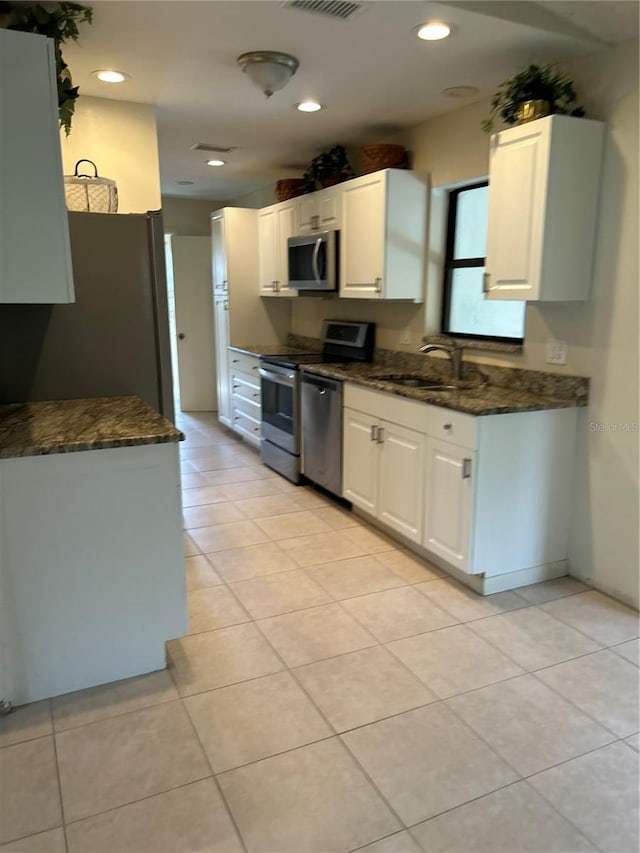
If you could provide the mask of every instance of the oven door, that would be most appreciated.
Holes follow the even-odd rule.
[[[299,400],[298,371],[270,364],[260,367],[262,415],[262,437],[290,453],[298,455],[300,451],[299,426]]]

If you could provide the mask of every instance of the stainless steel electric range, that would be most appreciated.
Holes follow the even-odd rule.
[[[371,361],[375,342],[375,323],[325,320],[323,324],[322,347],[321,352],[281,356],[263,356],[260,360],[262,415],[261,461],[298,485],[301,481],[301,367],[311,364],[357,362]],[[341,447],[336,446],[336,453],[341,452]]]

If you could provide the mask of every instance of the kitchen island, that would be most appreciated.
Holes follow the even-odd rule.
[[[0,700],[20,704],[148,672],[165,667],[164,641],[186,634],[187,623],[177,442],[184,437],[174,426],[135,396],[4,405],[0,411]]]

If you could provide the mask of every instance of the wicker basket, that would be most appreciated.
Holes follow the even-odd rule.
[[[278,180],[276,184],[276,196],[279,202],[290,199],[298,195],[302,189],[305,181],[301,178],[288,178]]]
[[[99,177],[95,163],[87,159],[77,161],[73,176],[64,175],[64,180],[66,204],[68,210],[72,211],[89,212],[116,213],[118,209],[118,195],[115,180]],[[82,162],[90,163],[94,169],[94,175],[79,173],[78,168]]]
[[[407,154],[406,150],[402,145],[394,144],[373,144],[362,147],[361,152],[361,163],[362,173],[365,174],[388,168],[407,168]]]

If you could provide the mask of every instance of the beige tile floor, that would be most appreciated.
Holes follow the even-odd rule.
[[[476,596],[310,488],[296,488],[261,465],[255,452],[218,427],[213,415],[180,418],[188,440],[182,445],[186,566],[191,634],[168,644],[169,670],[29,705],[0,720],[0,852],[29,853],[335,853],[359,850],[371,853],[541,853],[597,850],[630,853],[638,850],[638,615],[617,602],[569,578],[484,598]]]

